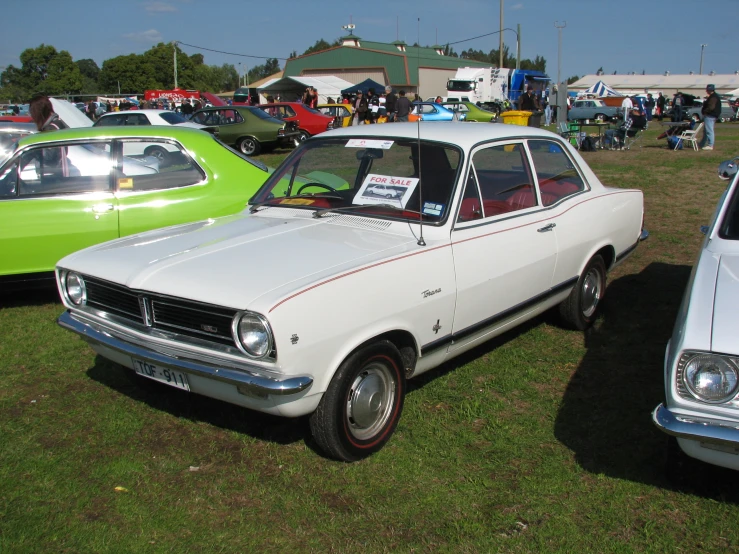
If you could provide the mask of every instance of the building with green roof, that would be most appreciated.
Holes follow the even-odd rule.
[[[354,84],[359,83],[369,78],[383,84],[392,86],[395,90],[404,89],[411,95],[416,92],[424,98],[440,95],[445,96],[447,80],[455,75],[457,68],[464,67],[490,67],[489,63],[473,61],[444,55],[444,47],[436,45],[431,47],[408,46],[402,41],[387,43],[365,41],[352,33],[340,39],[342,45],[292,59],[285,62],[284,77],[300,77],[335,76]]]

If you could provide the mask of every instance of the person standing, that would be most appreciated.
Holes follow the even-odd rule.
[[[672,122],[681,122],[683,119],[683,105],[684,99],[682,93],[678,91],[675,95],[673,99],[673,109]]]
[[[408,122],[410,110],[411,110],[411,102],[406,96],[405,90],[400,90],[396,105],[396,120],[399,122]]]
[[[375,92],[374,88],[369,88],[366,99],[368,109],[365,113],[365,123],[374,124],[377,120],[379,108],[379,100]]]
[[[182,114],[188,117],[193,114],[193,107],[190,103],[190,99],[186,98],[182,104],[181,106]]]
[[[622,102],[621,106],[623,114],[623,121],[625,122],[629,119],[631,110],[633,109],[633,103],[631,97],[626,96]]]
[[[545,120],[545,126],[550,126],[552,122],[552,109],[551,105],[547,102],[544,110]]]
[[[386,94],[385,105],[387,113],[387,122],[394,122],[396,114],[397,99],[396,95],[392,91],[392,87],[386,86],[385,90]]]
[[[652,121],[653,113],[655,106],[655,101],[651,93],[647,93],[647,98],[644,104],[646,112],[645,114],[648,121]]]
[[[519,97],[518,102],[519,106],[519,110],[526,111],[540,111],[540,106],[539,102],[538,97],[534,94],[532,85],[527,85],[526,92]]]
[[[716,92],[713,84],[706,85],[706,92],[708,95],[703,104],[701,110],[704,126],[704,134],[699,146],[702,150],[710,151],[714,149],[715,135],[714,130],[715,124],[721,113],[721,102],[720,98]]]
[[[657,110],[657,114],[659,121],[662,121],[664,114],[666,104],[666,100],[660,91],[656,102]]]
[[[361,90],[357,92],[356,100],[355,98],[354,103],[354,119],[356,120],[356,124],[359,125],[364,124],[367,114],[368,110],[368,106],[367,99],[365,99]]]

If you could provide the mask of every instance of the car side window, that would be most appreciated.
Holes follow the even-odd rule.
[[[151,125],[151,124],[146,116],[142,114],[133,114],[129,113],[127,117],[126,125],[142,126],[140,125]]]
[[[485,218],[533,207],[538,205],[532,174],[523,144],[522,143],[492,146],[480,149],[473,154],[471,168],[475,175],[482,200],[483,216]]]
[[[32,149],[23,153],[20,158],[20,168],[18,186],[18,196],[41,196],[111,191],[110,169],[111,165],[111,143],[95,143],[81,144],[77,143],[64,146],[48,146]]]
[[[584,181],[578,172],[574,164],[560,145],[552,141],[540,140],[530,140],[528,145],[534,165],[543,206],[550,206],[565,198],[572,196],[586,189]]]
[[[132,139],[120,141],[121,147],[121,157],[116,170],[116,184],[119,191],[126,192],[135,192],[179,188],[200,183],[206,178],[202,171],[180,146],[174,143],[161,140],[143,140]]]
[[[95,126],[117,126],[125,124],[125,114],[118,115],[111,115],[102,117],[96,122]]]
[[[17,194],[17,184],[18,180],[17,176],[18,172],[18,162],[16,161],[6,166],[0,175],[0,199],[14,198]]]

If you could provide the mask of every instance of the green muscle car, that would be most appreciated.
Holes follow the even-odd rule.
[[[59,259],[75,251],[112,239],[166,226],[191,222],[240,212],[269,174],[267,167],[232,150],[208,133],[195,129],[166,126],[110,127],[72,129],[35,134],[20,140],[17,148],[0,167],[0,292],[40,284],[53,277],[54,266]],[[165,157],[152,155],[155,151],[167,152]]]

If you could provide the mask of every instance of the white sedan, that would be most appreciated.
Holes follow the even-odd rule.
[[[94,123],[94,127],[107,126],[130,126],[171,125],[201,129],[210,129],[207,126],[188,120],[180,114],[172,111],[155,109],[144,109],[105,113]],[[131,151],[129,155],[143,155],[155,157],[163,166],[167,164],[172,153],[179,152],[175,147],[165,147],[161,144],[144,147],[143,142],[139,151]]]
[[[736,319],[739,308],[739,179],[735,176],[719,202],[710,227],[704,229],[706,236],[697,261],[693,268],[666,353],[664,368],[666,401],[653,411],[653,421],[662,431],[676,438],[680,448],[690,457],[739,471],[739,324]],[[723,163],[719,173],[732,166],[735,161]],[[734,164],[731,175],[737,170]]]
[[[307,140],[278,167],[240,215],[150,232],[87,249],[62,259],[57,266],[58,286],[67,310],[58,323],[84,337],[99,354],[153,380],[252,409],[288,417],[309,415],[313,438],[329,456],[352,462],[378,450],[389,440],[401,416],[408,380],[556,306],[566,324],[580,330],[592,325],[605,294],[607,272],[629,255],[646,235],[642,228],[643,198],[641,191],[606,187],[565,139],[541,129],[508,125],[462,126],[452,123],[424,126],[397,124],[342,128]],[[404,194],[392,205],[363,194],[375,182],[399,188]]]

